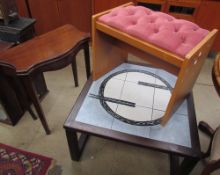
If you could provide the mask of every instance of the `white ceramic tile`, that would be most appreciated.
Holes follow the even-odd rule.
[[[155,110],[153,110],[152,115],[152,120],[155,120],[159,118],[162,118],[165,113],[166,112]]]
[[[155,83],[155,77],[154,77],[150,75],[144,74],[146,73],[136,72],[128,72],[127,74],[126,81],[134,82],[135,83],[139,83],[137,82],[141,81],[149,83]]]
[[[120,74],[119,74],[113,77],[114,79],[125,80],[126,78],[127,73],[122,73]]]
[[[112,125],[113,119],[113,117],[108,113],[103,108],[100,104],[99,100],[90,97],[86,97],[86,98],[77,115],[76,120],[77,121],[79,122],[88,124],[96,126],[110,129]]]
[[[151,120],[152,109],[148,108],[140,107],[139,106],[133,107],[122,105],[118,105],[117,111],[117,115],[118,114],[121,116],[130,120],[139,121],[147,121]]]
[[[171,143],[188,147],[191,147],[191,139],[190,134],[188,117],[184,117],[184,116],[178,114],[174,114],[171,119],[167,122],[165,126],[158,125],[154,126],[151,126],[149,138],[156,140],[165,141],[163,142]],[[153,114],[154,116],[154,111]]]
[[[148,126],[138,126],[125,123],[117,119],[114,119],[112,127],[112,130],[118,131],[124,133],[130,134],[132,135],[139,136],[147,138],[149,137],[150,127]]]
[[[110,79],[107,83],[105,87],[104,94],[105,97],[117,98],[118,99],[120,98],[121,92],[123,87],[124,81],[116,79],[112,79],[114,78]]]
[[[158,69],[151,67],[149,67],[137,65],[127,63],[123,63],[126,64],[126,68],[130,70],[134,69],[147,71],[150,72],[155,73]]]
[[[169,100],[171,96],[171,94],[169,90],[157,89],[156,87],[155,92],[154,99],[154,103],[153,108],[156,109],[160,110],[165,111],[168,104]]]
[[[153,102],[154,88],[140,85],[139,85],[135,83],[127,82],[125,82],[122,94],[121,99],[136,103],[136,105],[147,107],[153,108],[152,107]]]
[[[101,82],[106,78],[112,74],[118,72],[118,71],[122,71],[126,70],[129,64],[125,63],[124,63],[120,65],[110,71],[102,76],[97,80],[95,81],[101,81]]]
[[[187,104],[187,100],[184,100],[183,102],[179,107],[176,112],[177,114],[188,115],[188,109]]]

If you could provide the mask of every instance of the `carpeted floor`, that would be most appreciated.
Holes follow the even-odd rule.
[[[2,144],[0,142],[0,175],[51,175],[57,175],[61,174],[61,170],[58,166],[54,166],[54,164],[55,160],[54,159],[30,152],[24,151],[20,149],[15,148],[8,145]]]

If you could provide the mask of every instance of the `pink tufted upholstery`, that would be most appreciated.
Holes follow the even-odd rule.
[[[119,29],[119,30],[143,40],[165,49],[183,57],[193,48],[208,34],[208,31],[199,27],[199,26],[191,22],[184,20],[177,19],[167,14],[160,12],[155,12],[147,8],[139,6],[128,6],[126,7],[119,7],[114,9],[109,13],[100,17],[99,21],[112,27]]]

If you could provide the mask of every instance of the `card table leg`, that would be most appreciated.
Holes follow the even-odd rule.
[[[77,68],[76,57],[74,54],[72,64],[72,70],[75,84],[75,87],[78,87],[78,77]]]
[[[24,92],[24,86],[23,88],[22,84],[17,77],[13,77],[13,83],[14,85],[12,86],[16,87],[17,93],[18,91],[23,98],[23,103],[25,107],[25,109],[27,109],[33,119],[33,120],[37,120],[37,117],[31,108],[30,104],[29,103],[27,94]]]
[[[89,44],[87,41],[84,45],[84,49],[83,47],[84,52],[85,64],[86,70],[87,80],[89,78],[91,73],[90,66],[90,57],[89,48]]]
[[[48,134],[48,136],[51,132],[49,128],[43,111],[38,98],[35,87],[32,80],[30,76],[25,76],[21,77],[21,78],[24,84],[24,86],[33,104],[34,105],[39,117],[42,124],[45,130],[46,134]]]

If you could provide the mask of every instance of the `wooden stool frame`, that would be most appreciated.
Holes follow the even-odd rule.
[[[93,42],[92,40],[93,56],[93,80],[97,79],[115,67],[126,61],[128,53],[135,55],[152,64],[157,67],[161,68],[177,76],[177,80],[170,99],[166,110],[164,115],[161,120],[161,124],[165,125],[172,115],[178,108],[183,101],[186,96],[190,93],[196,80],[213,43],[218,31],[219,30],[215,29],[208,33],[208,35],[187,54],[184,58],[151,44],[141,40],[134,37],[102,23],[98,21],[98,18],[103,15],[109,13],[112,9],[94,15],[92,18],[92,34]],[[123,7],[133,5],[133,3],[128,3],[121,6]]]

